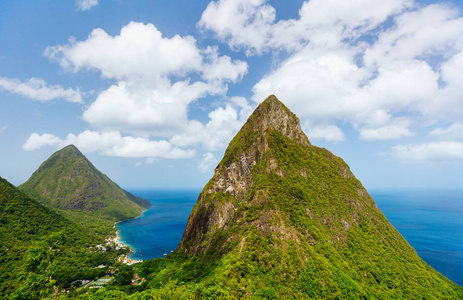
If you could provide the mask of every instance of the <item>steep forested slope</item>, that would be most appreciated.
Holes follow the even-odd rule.
[[[96,169],[90,161],[73,145],[69,145],[50,156],[32,175],[30,179],[18,187],[24,192],[48,207],[53,208],[72,220],[90,227],[95,231],[107,234],[112,230],[115,221],[136,217],[150,205],[149,201],[137,197],[122,189],[105,175]]]
[[[40,299],[54,291],[54,287],[59,288],[68,288],[73,280],[85,278],[93,278],[101,273],[101,269],[94,268],[99,264],[112,264],[122,251],[91,252],[89,248],[105,241],[85,229],[30,198],[0,176],[0,299]]]

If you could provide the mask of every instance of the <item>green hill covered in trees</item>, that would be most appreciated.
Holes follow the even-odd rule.
[[[80,295],[82,299],[110,298],[115,299],[301,299],[463,299],[463,289],[427,265],[380,211],[371,197],[343,160],[325,149],[313,146],[302,131],[297,117],[274,96],[269,96],[255,111],[229,145],[211,180],[207,183],[191,213],[182,240],[175,253],[165,258],[146,261],[134,266],[134,272],[147,280],[141,286],[119,289],[111,288]]]
[[[97,169],[93,165],[74,145],[69,145],[50,156],[32,175],[29,180],[18,187],[32,198],[37,200],[47,207],[52,208],[59,212],[71,220],[91,228],[96,232],[106,234],[112,233],[114,222],[135,217],[139,215],[150,205],[149,201],[135,196],[124,190]]]
[[[91,234],[88,230],[56,213],[26,195],[4,179],[0,177],[0,299],[42,299],[58,290],[69,288],[72,282],[77,279],[93,279],[105,271],[95,267],[101,264],[114,264],[117,257],[127,250],[90,251],[89,249],[99,243],[104,243],[104,238]]]

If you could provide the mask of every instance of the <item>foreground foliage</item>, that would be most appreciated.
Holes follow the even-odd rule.
[[[91,251],[92,247],[100,243],[104,243],[104,239],[99,236],[92,234],[86,229],[77,224],[70,221],[27,196],[0,176],[0,299],[41,299],[51,293],[69,288],[74,280],[91,279],[101,276],[106,272],[104,268],[95,268],[99,265],[114,265],[117,257],[128,250],[106,249],[109,251]]]

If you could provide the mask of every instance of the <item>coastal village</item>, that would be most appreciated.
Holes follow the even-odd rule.
[[[88,279],[76,280],[70,284],[75,289],[79,290],[87,288],[101,288],[106,285],[113,284],[117,280],[116,277],[119,271],[117,267],[113,267],[104,265],[99,265],[95,268],[106,269],[104,276],[91,280]],[[108,248],[112,248],[117,250],[125,249],[130,251],[125,254],[119,256],[116,261],[121,264],[130,265],[142,262],[143,261],[130,258],[130,255],[134,252],[131,248],[122,242],[118,232],[117,232],[115,237],[108,237],[105,244],[99,244],[94,247],[90,247],[88,251],[95,252],[105,252]],[[142,284],[145,280],[144,278],[140,278],[135,272],[132,279],[132,285],[138,285]],[[63,292],[69,292],[68,290]]]

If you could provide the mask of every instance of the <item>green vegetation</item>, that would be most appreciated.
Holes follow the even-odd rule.
[[[60,294],[60,298],[93,299],[313,299],[463,299],[463,289],[434,270],[418,257],[415,251],[386,219],[362,185],[354,176],[345,162],[325,149],[312,146],[300,128],[299,120],[273,96],[269,96],[258,108],[231,142],[213,177],[204,188],[191,214],[181,242],[176,252],[164,258],[146,261],[135,265],[120,267],[114,283],[99,289],[79,289],[67,294]],[[26,260],[25,265],[29,268],[39,266],[45,275],[59,267],[50,260],[42,259],[40,264],[33,259]],[[55,235],[41,242],[47,250],[54,246]],[[49,257],[56,254],[43,250],[27,250]],[[138,285],[132,285],[134,278]]]
[[[33,173],[30,179],[18,187],[32,198],[37,200],[46,206],[54,209],[69,219],[79,223],[103,235],[114,233],[114,222],[135,217],[151,205],[148,201],[137,197],[123,190],[106,176],[95,168],[75,146],[71,145],[56,152]]]
[[[113,265],[119,255],[127,253],[127,249],[117,250],[108,247],[107,251],[95,251],[95,245],[106,242],[102,237],[91,234],[88,230],[45,207],[36,201],[31,199],[0,176],[0,299],[41,299],[50,294],[69,288],[74,280],[91,279],[104,275],[105,270],[101,268],[95,268],[99,265]]]
[[[147,280],[139,286],[113,286],[75,296],[82,299],[463,299],[463,289],[434,270],[419,258],[414,250],[387,220],[344,161],[326,150],[311,145],[300,129],[298,119],[272,95],[260,105],[230,144],[214,176],[203,190],[192,212],[181,243],[175,253],[165,258],[146,261],[131,267],[133,273]]]

